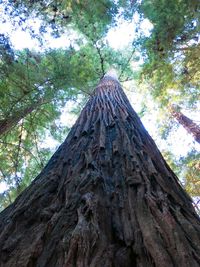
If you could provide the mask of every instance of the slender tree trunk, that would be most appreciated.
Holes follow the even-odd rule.
[[[33,111],[37,109],[43,102],[43,99],[39,99],[38,101],[27,107],[19,111],[18,111],[14,114],[13,114],[4,120],[0,120],[0,136],[4,134],[10,130],[11,130],[11,128],[17,125],[21,119],[25,118],[25,117]]]
[[[192,135],[197,142],[200,143],[200,127],[190,119],[186,116],[180,111],[172,105],[171,107],[170,105],[170,110],[173,117],[185,128],[188,133]]]
[[[94,94],[89,100],[68,136],[41,173],[23,193],[17,198],[15,202],[2,212],[0,216],[0,267],[6,267],[139,267],[200,267],[200,221],[194,210],[191,200],[180,185],[175,175],[168,166],[128,101],[118,82],[110,77],[104,77],[100,82]]]

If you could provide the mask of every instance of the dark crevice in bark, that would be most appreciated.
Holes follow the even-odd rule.
[[[143,126],[117,81],[108,77],[101,80],[94,94],[89,100],[68,136],[41,173],[23,193],[17,198],[15,202],[0,214],[0,266],[5,267],[75,267],[103,267],[129,267],[178,266],[187,267],[191,266],[198,267],[200,263],[200,225],[199,218],[194,211],[190,197],[186,194],[180,185],[177,178],[167,165],[155,144]]]

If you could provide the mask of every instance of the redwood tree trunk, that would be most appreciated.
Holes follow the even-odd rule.
[[[182,113],[182,112],[177,110],[177,109],[172,106],[170,108],[172,116],[184,127],[189,134],[193,135],[194,139],[199,143],[200,143],[200,127],[189,118]]]
[[[0,267],[102,267],[149,267],[153,266],[172,267],[200,267],[200,221],[194,210],[191,200],[180,185],[175,174],[171,171],[127,99],[118,82],[110,77],[105,77],[100,82],[68,136],[41,173],[23,193],[18,197],[16,201],[0,214]]]

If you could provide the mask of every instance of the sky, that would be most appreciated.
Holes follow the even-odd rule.
[[[115,49],[121,49],[132,43],[135,33],[135,26],[138,19],[137,14],[136,14],[131,21],[127,22],[120,18],[116,27],[109,30],[106,39],[110,46]],[[177,157],[186,155],[191,146],[200,151],[200,146],[194,142],[193,138],[180,126],[174,135],[174,133],[170,134],[168,140],[171,144],[170,148]],[[11,37],[11,41],[15,48],[20,50],[25,48],[34,49],[41,49],[37,41],[32,39],[28,33],[19,29],[14,31],[11,24],[8,23],[4,24],[0,23],[0,33],[9,33]],[[156,111],[153,111],[153,102],[152,105],[152,114],[146,114],[141,120],[150,134],[154,139],[160,149],[169,149],[169,144],[165,140],[161,140],[158,135],[158,130],[156,124]],[[46,47],[53,48],[69,47],[70,43],[77,39],[77,34],[70,30],[68,33],[59,38],[53,39],[47,32],[46,37]],[[140,111],[143,96],[140,96],[137,92],[136,86],[134,82],[125,86],[125,90],[132,105],[136,112]],[[60,118],[60,122],[70,128],[74,123],[77,117],[70,112],[74,104],[72,101],[67,103],[66,107],[63,110]],[[141,26],[141,30],[148,36],[152,28],[151,24],[148,20],[144,20]],[[50,147],[55,150],[59,143],[48,136],[46,142],[41,146],[46,147]],[[34,28],[38,29],[40,25],[39,21],[30,21],[30,22]],[[6,190],[6,184],[3,182],[0,183],[0,193]],[[149,101],[150,105],[151,101]]]

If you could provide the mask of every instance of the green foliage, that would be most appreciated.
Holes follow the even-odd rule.
[[[151,92],[155,100],[165,105],[169,104],[171,102],[176,102],[180,104],[180,100],[186,106],[192,105],[196,104],[197,98],[199,94],[199,79],[200,75],[199,68],[199,60],[198,56],[200,47],[199,40],[200,18],[200,2],[197,0],[190,1],[186,0],[168,1],[165,0],[161,1],[156,0],[152,1],[147,0],[143,0],[139,6],[138,11],[142,19],[144,18],[149,20],[153,26],[149,37],[142,36],[137,42],[139,45],[143,55],[144,60],[143,73],[142,78],[151,84]]]
[[[184,158],[182,158],[179,164],[186,167],[184,168],[185,176],[185,187],[191,196],[195,197],[199,197],[200,195],[200,155],[196,151],[192,151]]]
[[[184,187],[190,196],[192,196],[194,200],[194,205],[199,215],[200,213],[199,203],[200,191],[200,154],[196,152],[198,151],[192,150],[184,157],[180,157],[179,159],[175,158],[173,154],[171,152],[167,151],[163,151],[162,153],[164,157],[167,161],[170,166],[180,179]]]
[[[5,14],[4,21],[7,21],[10,17],[12,20],[13,26],[18,27],[20,26],[23,29],[29,30],[33,37],[38,37],[36,38],[41,39],[41,34],[47,33],[47,29],[51,29],[51,32],[54,37],[57,37],[65,31],[69,27],[74,27],[87,35],[94,36],[94,28],[95,30],[95,34],[98,35],[98,38],[104,35],[109,25],[113,23],[115,16],[118,12],[118,8],[116,4],[112,1],[108,0],[92,1],[87,0],[81,1],[77,0],[73,1],[72,0],[54,1],[39,1],[41,0],[31,1],[24,0],[22,1],[10,1],[6,6],[2,4],[2,8]],[[29,21],[35,19],[35,18],[40,19],[40,26],[38,31],[30,25]]]

